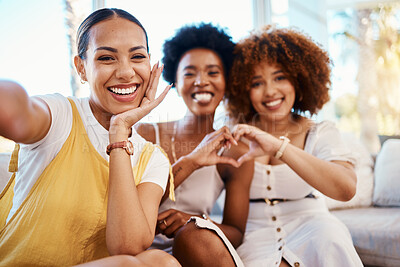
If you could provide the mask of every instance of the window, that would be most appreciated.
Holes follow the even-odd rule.
[[[400,67],[400,4],[396,2],[389,3],[370,3],[360,6],[350,6],[329,10],[328,15],[328,22],[330,54],[335,64],[333,69],[332,98],[335,108],[335,112],[338,119],[338,125],[342,131],[350,131],[356,133],[367,146],[371,152],[377,152],[380,147],[378,135],[400,135],[400,129]]]

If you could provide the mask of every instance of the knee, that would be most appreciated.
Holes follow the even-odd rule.
[[[179,267],[181,266],[176,258],[173,256],[164,251],[156,249],[146,250],[146,258],[150,258],[151,260],[146,262],[146,263],[150,263],[149,266],[158,266],[175,267]]]
[[[211,242],[212,244],[213,234],[210,230],[197,228],[194,222],[188,223],[179,230],[174,238],[173,251],[185,251],[185,254],[190,253],[196,253],[200,250],[210,248]]]
[[[111,256],[110,261],[111,265],[114,266],[120,267],[127,266],[138,266],[138,262],[139,263],[135,256],[129,255],[114,255],[116,256]]]
[[[211,260],[215,262],[219,260],[227,262],[231,261],[231,255],[220,238],[212,230],[197,228],[194,222],[190,222],[179,230],[175,237],[173,247],[173,255],[181,262],[183,266],[193,266],[193,262],[201,263],[205,263]],[[192,264],[184,264],[190,262]]]

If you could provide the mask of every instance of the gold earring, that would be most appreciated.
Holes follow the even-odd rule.
[[[81,78],[80,77],[80,82],[81,84],[85,84],[85,81]]]

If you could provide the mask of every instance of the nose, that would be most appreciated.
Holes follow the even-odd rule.
[[[134,77],[135,73],[134,68],[132,63],[127,61],[123,61],[119,62],[116,72],[116,76],[117,78],[122,80],[129,81]]]
[[[270,97],[274,95],[277,91],[276,85],[272,85],[274,84],[272,83],[267,82],[265,85],[264,90],[264,94],[265,96]]]
[[[207,75],[204,73],[201,72],[196,75],[196,78],[194,82],[194,86],[198,86],[201,87],[205,86],[209,84],[209,81]]]

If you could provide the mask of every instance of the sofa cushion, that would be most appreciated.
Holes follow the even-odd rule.
[[[379,207],[370,207],[366,208],[335,210],[330,212],[340,219],[348,228],[352,237],[354,245],[364,265],[377,266],[400,266],[400,212],[399,208]]]
[[[373,204],[377,206],[400,206],[400,139],[388,139],[383,145],[377,157],[375,167],[375,183],[373,195]]]
[[[326,201],[327,205],[330,210],[337,209],[347,208],[362,207],[366,207],[370,206],[372,202],[373,182],[374,176],[373,169],[374,161],[371,155],[365,146],[361,142],[357,137],[350,133],[342,133],[342,139],[349,149],[353,152],[356,159],[356,163],[354,168],[357,178],[356,195],[349,201],[345,202],[339,201],[326,197]]]

